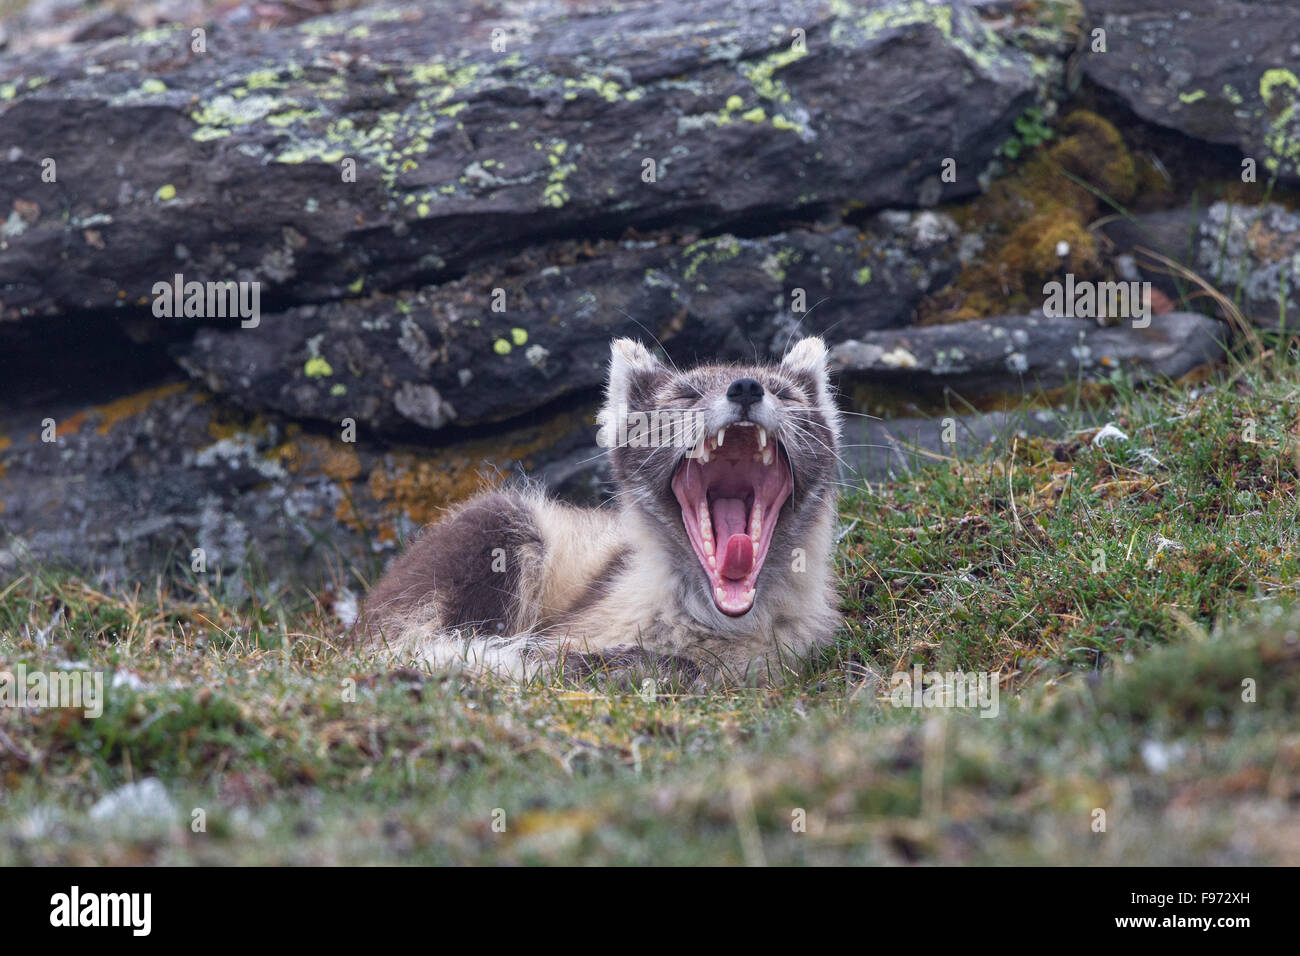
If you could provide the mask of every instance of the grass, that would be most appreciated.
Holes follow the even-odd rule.
[[[484,679],[381,669],[334,645],[328,601],[251,582],[240,602],[200,576],[186,588],[160,583],[129,594],[107,594],[74,575],[35,568],[0,589],[0,669],[60,669],[72,662],[107,672],[113,685],[98,720],[67,709],[0,709],[0,863],[1151,863],[1300,863],[1300,728],[1300,618],[1296,491],[1300,466],[1300,366],[1267,354],[1209,381],[1135,390],[1120,381],[1100,408],[1064,408],[1061,440],[1017,439],[976,461],[927,460],[912,481],[856,491],[843,499],[840,553],[846,621],[841,641],[782,688],[650,697],[541,683],[519,688]],[[891,675],[920,664],[926,671],[1001,672],[998,717],[963,708],[916,709],[890,704]],[[151,809],[137,816],[90,811],[107,796],[148,778],[162,783]],[[1098,438],[1082,421],[1107,420],[1128,438]]]

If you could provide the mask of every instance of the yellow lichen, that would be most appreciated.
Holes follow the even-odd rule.
[[[142,413],[158,400],[182,391],[187,387],[185,383],[172,383],[135,393],[96,407],[92,410],[99,416],[98,433],[102,435],[106,434],[119,422]]]

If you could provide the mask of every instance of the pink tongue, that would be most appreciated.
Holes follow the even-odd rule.
[[[746,531],[746,505],[744,499],[719,497],[713,500],[711,510],[713,528],[717,542],[724,542],[719,570],[720,575],[729,580],[739,580],[749,573],[753,565],[753,544]]]
[[[736,580],[743,579],[752,569],[754,556],[752,539],[746,534],[737,533],[732,535],[727,541],[724,555],[720,570],[721,576],[729,580]]]

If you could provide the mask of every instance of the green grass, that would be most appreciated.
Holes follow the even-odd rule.
[[[840,554],[846,622],[842,640],[783,687],[652,698],[542,683],[520,688],[484,679],[385,670],[336,646],[326,598],[250,584],[251,598],[234,604],[199,578],[186,591],[159,583],[129,594],[104,593],[71,574],[35,569],[0,588],[0,668],[56,669],[72,660],[119,675],[98,720],[70,710],[0,710],[0,863],[1146,863],[1300,863],[1300,724],[1300,618],[1296,491],[1300,464],[1300,368],[1273,358],[1205,382],[1136,391],[1121,384],[1101,408],[1083,409],[1131,437],[1094,445],[1092,428],[1057,440],[1016,440],[979,461],[930,460],[913,480],[846,496]],[[916,711],[889,703],[890,674],[919,664],[927,670],[999,671],[1005,680],[996,719],[953,708]],[[161,780],[172,805],[140,821],[92,819],[87,810],[107,794],[144,777]],[[197,809],[207,821],[202,833],[190,828]]]

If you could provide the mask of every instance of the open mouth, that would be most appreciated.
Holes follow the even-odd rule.
[[[791,470],[784,452],[762,427],[746,422],[733,424],[706,438],[696,457],[683,459],[670,484],[681,507],[688,536],[710,583],[715,605],[726,614],[737,617],[748,612],[754,604],[757,579],[763,565],[780,512],[793,489]]]

